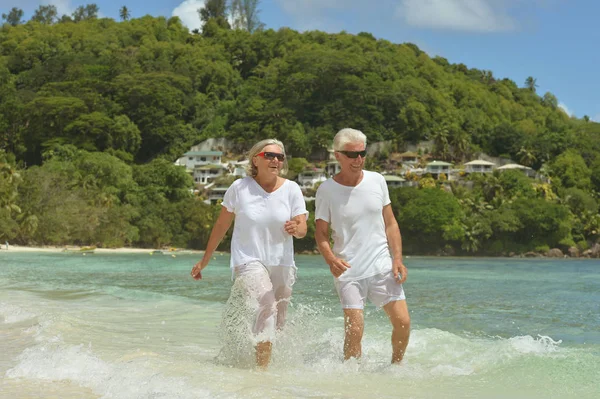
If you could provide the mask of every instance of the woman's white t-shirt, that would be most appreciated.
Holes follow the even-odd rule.
[[[351,267],[344,272],[338,279],[342,281],[358,280],[371,277],[377,274],[391,270],[392,260],[388,244],[383,215],[383,207],[391,203],[388,188],[383,176],[378,173],[369,171],[363,171],[363,179],[355,186],[343,186],[331,178],[321,184],[316,193],[316,203],[315,218],[329,223],[334,243],[333,252],[337,257],[346,261]]]
[[[225,193],[222,205],[230,212],[235,213],[235,222],[231,245],[231,268],[240,265],[253,261],[258,261],[267,266],[294,266],[293,237],[284,231],[284,223],[296,216],[304,214],[308,215],[304,199],[299,186],[294,182],[287,180],[276,190],[271,193],[266,192],[252,177],[245,177],[234,182]]]

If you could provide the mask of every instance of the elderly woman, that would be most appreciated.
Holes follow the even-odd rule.
[[[279,140],[267,139],[255,144],[249,152],[249,176],[235,181],[225,193],[220,214],[213,228],[202,260],[193,267],[191,274],[195,279],[201,279],[201,272],[208,264],[214,252],[235,218],[235,222],[231,245],[231,268],[236,279],[242,278],[243,283],[249,285],[245,292],[259,303],[253,329],[255,336],[256,362],[259,367],[266,368],[271,358],[272,340],[275,330],[283,326],[296,274],[292,237],[303,238],[307,231],[307,209],[300,189],[297,184],[280,176],[288,170],[284,146]]]

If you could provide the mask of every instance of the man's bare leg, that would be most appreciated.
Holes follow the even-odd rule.
[[[410,318],[406,301],[402,300],[400,301],[394,301],[389,303],[384,306],[384,309],[388,315],[393,328],[391,340],[392,346],[392,363],[399,363],[402,359],[405,353],[409,341],[410,329]]]
[[[256,362],[258,367],[262,369],[266,369],[270,361],[272,349],[272,342],[267,341],[257,343],[256,348]]]
[[[362,353],[361,344],[364,328],[363,310],[359,309],[344,309],[345,330],[344,353],[345,360],[352,358],[350,357],[360,358]]]

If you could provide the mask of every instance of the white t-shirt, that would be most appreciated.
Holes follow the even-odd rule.
[[[392,261],[385,231],[385,224],[382,211],[384,206],[390,204],[389,192],[384,177],[378,173],[369,171],[363,171],[363,178],[357,186],[345,186],[338,183],[331,178],[321,184],[316,193],[316,206],[315,217],[330,224],[334,243],[333,252],[336,256],[346,261],[351,267],[344,272],[338,279],[342,281],[358,280],[371,277],[377,274],[391,270]]]
[[[284,227],[285,222],[299,215],[308,214],[303,196],[299,186],[294,182],[287,180],[275,191],[271,193],[266,192],[252,177],[245,177],[234,182],[225,193],[222,204],[230,212],[235,213],[235,222],[231,245],[231,268],[240,265],[253,261],[258,261],[267,266],[294,266],[293,237],[285,232]]]

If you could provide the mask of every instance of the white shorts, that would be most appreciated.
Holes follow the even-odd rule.
[[[335,286],[343,309],[364,309],[367,298],[377,307],[382,307],[391,302],[406,299],[402,284],[397,283],[392,271],[387,271],[365,279],[350,281],[340,281],[335,278]]]
[[[281,329],[284,325],[288,306],[292,292],[292,287],[296,279],[296,267],[284,266],[266,266],[256,260],[248,263],[234,267],[235,284],[243,286],[246,298],[255,304],[252,308],[254,312],[254,320],[252,331],[259,340],[272,341],[275,331]]]

